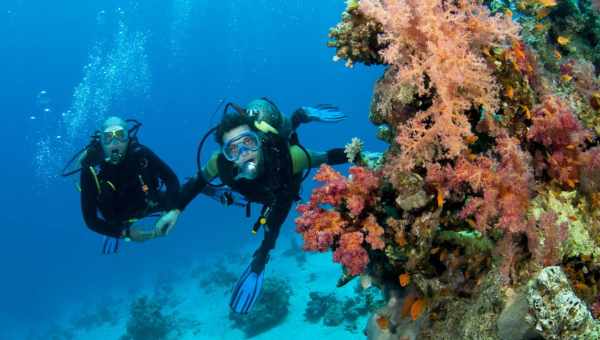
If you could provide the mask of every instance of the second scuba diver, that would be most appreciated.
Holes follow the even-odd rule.
[[[343,149],[338,148],[323,152],[308,151],[300,145],[295,129],[301,124],[313,121],[330,122],[340,121],[346,117],[333,106],[303,107],[295,111],[290,119],[284,116],[272,102],[264,98],[250,102],[245,109],[233,103],[227,104],[221,121],[218,126],[210,130],[204,138],[199,149],[199,154],[206,139],[213,131],[221,150],[213,154],[205,168],[200,165],[199,173],[190,179],[182,188],[177,207],[182,210],[205,188],[217,177],[234,191],[244,196],[248,202],[262,203],[261,215],[252,229],[255,234],[260,227],[264,227],[264,239],[253,255],[253,259],[236,284],[230,302],[230,307],[237,313],[243,314],[248,313],[255,303],[262,287],[265,266],[269,258],[269,253],[274,247],[282,225],[285,221],[294,203],[300,199],[301,184],[311,169],[325,163],[332,165],[347,163],[347,159]],[[162,229],[162,224],[171,225],[175,216],[165,215],[156,225]]]
[[[179,213],[175,208],[180,183],[172,169],[147,147],[138,142],[136,135],[141,124],[137,123],[130,131],[127,121],[117,117],[110,117],[104,121],[101,130],[94,135],[92,142],[85,150],[80,162],[81,209],[85,223],[91,230],[108,237],[103,246],[103,253],[115,252],[118,247],[118,240],[123,238],[141,242],[166,234],[176,221]],[[136,221],[156,213],[166,213],[172,222],[161,229],[146,230],[138,226],[132,226]]]

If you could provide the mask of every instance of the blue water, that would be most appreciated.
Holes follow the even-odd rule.
[[[337,105],[351,118],[337,125],[309,125],[301,128],[301,140],[310,149],[323,149],[342,146],[356,136],[364,140],[367,148],[382,150],[367,119],[373,83],[381,73],[381,69],[360,67],[349,69],[331,61],[335,51],[326,47],[328,29],[337,23],[345,5],[343,1],[289,0],[226,1],[172,0],[119,1],[113,0],[66,1],[3,0],[0,5],[0,126],[2,130],[0,148],[2,191],[0,198],[2,226],[0,298],[0,329],[25,328],[43,328],[72,303],[91,300],[101,292],[139,286],[148,276],[204,258],[211,258],[249,242],[250,220],[245,219],[240,209],[223,207],[203,197],[197,198],[182,215],[174,233],[170,237],[153,242],[126,246],[117,256],[100,256],[99,251],[101,237],[86,229],[81,218],[78,195],[72,181],[57,177],[62,162],[85,143],[100,118],[112,113],[143,120],[140,139],[170,164],[182,181],[196,171],[195,152],[199,139],[209,127],[210,116],[222,98],[244,104],[256,97],[268,96],[287,114],[302,105],[329,103]],[[293,233],[293,213],[283,231],[284,235]],[[304,191],[305,198],[313,182],[307,180]]]

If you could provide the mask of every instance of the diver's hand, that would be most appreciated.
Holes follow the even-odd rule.
[[[144,242],[153,239],[158,236],[155,230],[147,231],[140,228],[131,227],[129,231],[129,237],[132,241],[137,242]]]
[[[301,108],[301,109],[305,115],[302,123],[315,121],[329,123],[336,123],[343,120],[348,117],[343,113],[335,106],[327,104],[321,104],[314,107],[309,106],[305,106]]]
[[[168,235],[175,225],[179,216],[181,211],[177,209],[173,209],[165,214],[156,222],[155,227],[155,231],[158,236],[164,236]]]

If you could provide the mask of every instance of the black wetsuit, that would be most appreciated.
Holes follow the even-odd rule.
[[[114,237],[121,237],[123,230],[131,225],[130,219],[137,219],[142,218],[152,213],[171,210],[175,207],[179,188],[179,182],[174,172],[157,156],[148,148],[138,143],[132,143],[128,149],[125,159],[117,165],[103,161],[84,160],[80,178],[81,190],[81,208],[86,225],[92,230],[103,235]]]
[[[233,163],[226,160],[222,154],[218,155],[216,160],[219,179],[233,190],[243,195],[250,202],[255,202],[263,205],[263,213],[268,206],[269,212],[266,219],[264,239],[254,255],[252,265],[254,272],[260,272],[264,267],[268,253],[274,248],[281,228],[287,217],[295,201],[299,200],[303,172],[294,173],[288,142],[276,137],[267,142],[263,142],[262,148],[264,165],[262,173],[255,180],[240,179],[234,180],[236,170]],[[178,202],[178,208],[182,210],[206,187],[207,181],[204,174],[198,173],[183,185]],[[328,150],[324,162],[331,165],[342,164],[348,162],[342,148]],[[313,162],[312,168],[321,165]],[[256,259],[263,259],[257,262]]]

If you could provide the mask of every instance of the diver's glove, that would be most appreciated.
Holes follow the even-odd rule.
[[[348,117],[343,113],[335,106],[327,104],[321,104],[313,107],[311,106],[304,106],[299,109],[294,115],[294,119],[298,119],[298,123],[306,123],[315,121],[319,122],[332,123],[336,123],[342,121]]]
[[[154,231],[157,235],[155,236],[164,236],[168,235],[175,225],[179,216],[181,211],[177,209],[173,209],[161,216],[161,218],[156,222],[155,226]]]

